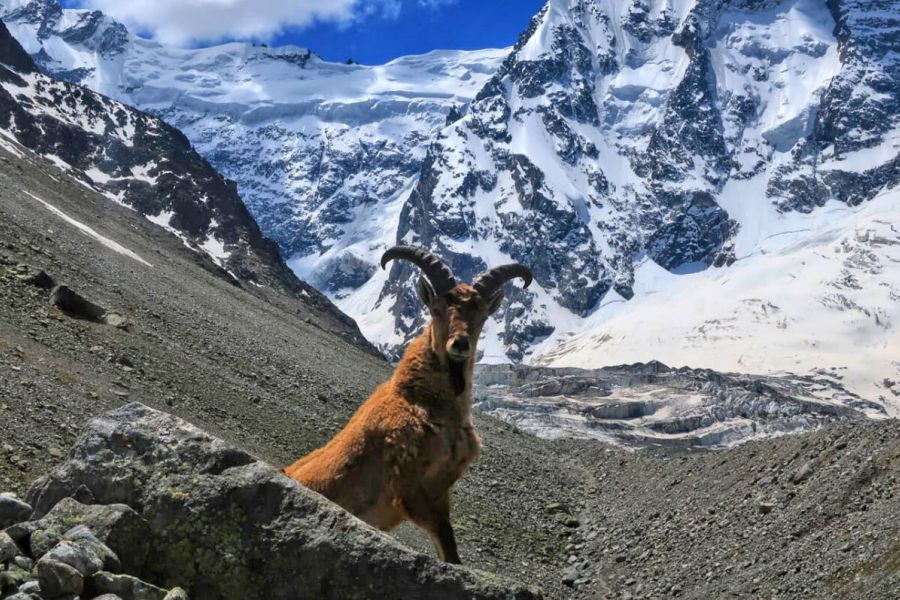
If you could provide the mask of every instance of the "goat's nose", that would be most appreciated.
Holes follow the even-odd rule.
[[[465,336],[461,336],[454,339],[452,345],[452,349],[457,352],[462,353],[467,353],[469,350],[469,338]]]

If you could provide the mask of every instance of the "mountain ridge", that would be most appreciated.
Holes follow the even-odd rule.
[[[487,327],[484,362],[521,361],[552,366],[590,367],[656,359],[675,365],[755,372],[848,369],[856,392],[896,407],[896,400],[884,382],[898,377],[898,342],[890,326],[900,316],[894,299],[896,222],[892,212],[900,165],[900,67],[890,47],[900,34],[900,9],[890,3],[829,2],[827,6],[806,0],[710,2],[552,0],[531,22],[502,66],[472,102],[468,115],[441,131],[432,144],[416,189],[402,211],[398,241],[421,244],[448,258],[456,273],[467,279],[489,264],[514,261],[532,265],[536,285],[527,291],[510,290],[512,302]],[[421,325],[410,268],[399,267],[358,294],[369,299],[372,317],[359,310],[361,327],[396,348]],[[836,259],[811,272],[803,266],[811,257],[802,248],[821,245],[823,250],[869,255],[869,263]],[[768,287],[765,279],[718,292],[716,284],[746,276],[745,264],[782,283]],[[855,332],[864,361],[847,349],[837,331]],[[797,250],[763,268],[765,254]],[[746,305],[755,301],[782,315],[776,319]],[[400,335],[374,327],[389,318]],[[697,294],[676,295],[693,284],[707,293]],[[672,293],[671,311],[654,299]],[[704,315],[710,297],[722,314]],[[861,209],[871,221],[843,217]],[[834,250],[824,233],[844,239]],[[744,349],[754,360],[733,361]],[[840,282],[848,275],[856,280],[849,287]],[[872,93],[850,92],[858,84]]]

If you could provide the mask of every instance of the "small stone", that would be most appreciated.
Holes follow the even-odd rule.
[[[43,557],[48,552],[60,542],[59,536],[50,531],[42,529],[38,529],[31,534],[30,539],[31,556],[36,559]]]
[[[40,595],[41,591],[40,585],[37,580],[30,580],[25,582],[19,586],[19,592],[26,594],[31,594]]]
[[[562,578],[562,583],[567,586],[574,587],[575,582],[579,579],[579,573],[577,568],[573,567],[568,567],[563,571]]]
[[[11,494],[0,494],[0,529],[4,529],[10,525],[28,520],[32,512],[32,507],[23,501]],[[11,446],[9,451],[12,452]]]
[[[67,564],[76,569],[85,576],[89,576],[101,570],[104,565],[103,560],[92,550],[84,545],[67,540],[63,540],[46,554],[45,557],[54,560]]]
[[[117,555],[107,546],[102,542],[84,525],[78,525],[65,533],[64,538],[87,548],[91,550],[95,555],[101,559],[103,564],[102,570],[113,572],[119,572],[121,569],[121,564]]]
[[[557,502],[553,502],[546,505],[546,511],[551,514],[562,513],[569,513],[569,511],[565,505],[561,503]]]
[[[79,571],[67,564],[43,557],[37,564],[38,579],[43,595],[48,598],[57,598],[67,595],[80,595],[84,589],[84,577]]]
[[[96,502],[95,498],[93,494],[89,488],[82,483],[74,492],[71,497],[82,504],[95,504]]]
[[[88,580],[87,589],[90,597],[111,593],[119,596],[124,600],[165,600],[168,591],[152,585],[130,575],[117,574],[101,571],[91,576]]]
[[[810,461],[801,466],[793,475],[792,478],[793,483],[798,484],[803,482],[807,480],[812,474],[814,470],[814,464]]]
[[[128,322],[126,318],[119,314],[110,312],[104,315],[103,320],[107,325],[121,329],[127,329],[128,325]]]
[[[26,284],[45,289],[52,289],[56,284],[55,280],[43,270],[39,270],[27,276],[24,280]]]
[[[29,579],[31,576],[30,572],[14,566],[8,566],[4,569],[0,569],[0,595],[1,597],[4,590],[12,590],[16,589]]]
[[[766,502],[758,502],[758,509],[761,514],[766,514],[770,513],[774,509],[776,505],[774,503]]]
[[[174,587],[176,588],[171,589],[165,597],[164,600],[189,600],[189,597],[186,591],[179,587]]]
[[[12,560],[16,557],[22,554],[21,550],[16,543],[7,533],[0,531],[0,563],[4,563]]]
[[[38,529],[37,523],[28,521],[26,522],[18,523],[10,526],[5,529],[5,533],[11,537],[19,546],[27,551],[30,555],[31,553],[29,549],[30,545],[30,538],[33,532]]]

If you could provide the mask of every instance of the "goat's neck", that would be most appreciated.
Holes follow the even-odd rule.
[[[439,346],[435,345],[430,325],[426,330],[409,345],[394,374],[394,384],[408,393],[411,399],[418,402],[452,403],[464,419],[469,418],[471,408],[472,380],[474,368],[474,353],[464,363],[455,363],[449,360],[446,353]]]

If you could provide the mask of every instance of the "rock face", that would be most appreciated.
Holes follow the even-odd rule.
[[[0,128],[12,139],[70,173],[84,184],[105,194],[108,198],[132,208],[179,237],[187,245],[195,250],[208,269],[230,280],[253,287],[264,286],[287,293],[327,315],[346,336],[364,344],[355,323],[315,289],[296,278],[281,257],[277,244],[266,238],[238,195],[237,188],[194,150],[185,135],[162,121],[74,83],[52,79],[41,73],[4,25],[0,25],[0,86]],[[47,15],[30,4],[16,13],[23,20]]]
[[[603,298],[629,300],[634,295],[635,267],[648,259],[672,273],[727,266],[748,255],[770,234],[757,215],[771,213],[770,224],[789,211],[810,212],[830,199],[855,206],[898,184],[897,151],[892,141],[900,123],[897,59],[887,48],[898,39],[896,2],[718,2],[699,0],[676,4],[658,1],[551,0],[534,19],[499,70],[473,101],[468,115],[442,131],[430,147],[417,187],[404,207],[397,239],[427,246],[450,259],[456,272],[467,279],[491,262],[512,259],[532,266],[538,286],[527,293],[515,292],[512,303],[495,317],[499,344],[491,346],[492,359],[523,360],[552,333],[560,339],[586,322]],[[397,266],[381,294],[382,309],[408,337],[422,325],[423,316],[414,300],[412,270]],[[850,99],[851,89],[873,90]],[[802,78],[802,91],[789,83]]]
[[[401,598],[536,598],[538,594],[516,586],[504,587],[473,571],[452,567],[411,551],[287,478],[271,467],[177,419],[138,404],[130,404],[91,422],[69,461],[36,482],[28,494],[36,518],[56,513],[61,503],[74,503],[66,499],[84,487],[99,504],[128,504],[149,526],[148,540],[153,554],[135,573],[143,579],[166,588],[178,585],[186,588],[192,598],[352,598],[379,595]],[[105,592],[119,589],[105,584],[96,588]]]

